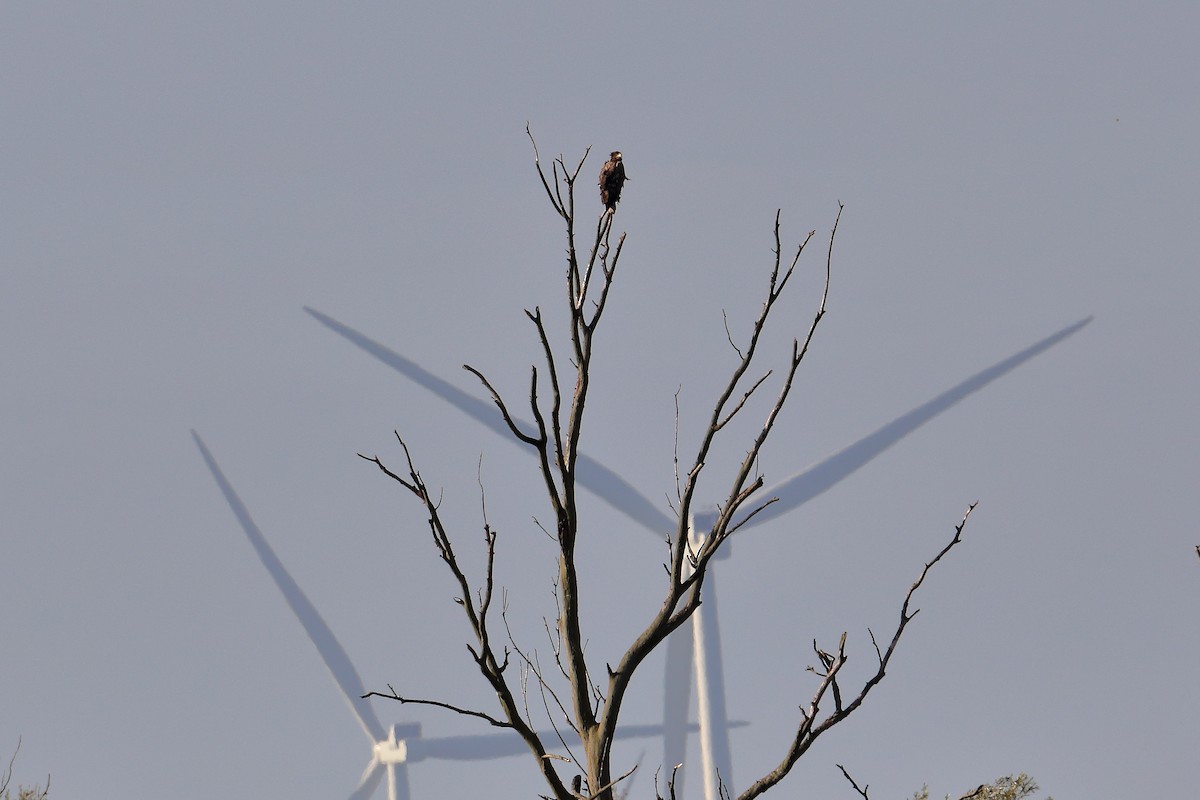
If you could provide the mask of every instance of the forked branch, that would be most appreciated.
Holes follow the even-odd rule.
[[[846,660],[845,644],[847,639],[844,633],[835,654],[817,651],[822,668],[813,670],[821,679],[809,705],[800,709],[801,719],[791,745],[778,765],[739,795],[739,800],[750,800],[764,793],[781,780],[820,736],[844,720],[860,707],[872,689],[881,682],[905,630],[918,611],[910,609],[912,599],[925,580],[931,569],[962,541],[962,533],[976,504],[972,503],[954,529],[953,537],[924,567],[917,579],[908,590],[901,605],[900,618],[886,650],[881,653],[876,644],[877,667],[848,704],[843,705],[840,696],[835,695],[834,709],[822,718],[820,714],[825,695],[840,692],[836,677]]]

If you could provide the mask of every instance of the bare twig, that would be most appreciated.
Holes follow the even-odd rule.
[[[580,760],[568,743],[557,721],[558,717],[550,710],[548,695],[552,697],[567,725],[578,735],[578,731],[572,722],[568,712],[547,681],[542,677],[540,664],[534,652],[534,661],[530,663],[530,670],[534,672],[539,684],[539,691],[543,704],[543,708],[557,740],[573,762],[579,764]]]
[[[917,579],[908,590],[901,605],[899,621],[887,649],[879,656],[877,669],[862,685],[857,694],[848,704],[843,705],[838,698],[835,702],[835,709],[822,719],[819,717],[821,700],[835,685],[837,673],[845,663],[845,635],[843,635],[836,654],[819,654],[825,671],[807,709],[801,709],[801,722],[790,746],[778,766],[758,780],[739,796],[739,800],[749,800],[762,794],[780,781],[798,760],[822,734],[841,722],[861,706],[872,689],[881,682],[886,673],[887,667],[908,624],[918,612],[909,610],[913,596],[923,583],[930,570],[944,558],[959,543],[968,519],[976,504],[972,503],[956,526],[951,540],[925,565]]]
[[[420,496],[420,492],[414,484],[407,481],[395,473],[385,466],[377,455],[369,457],[361,453],[356,454],[361,458],[376,464],[383,473],[394,480],[398,482],[411,492]]]
[[[678,770],[684,765],[681,763],[673,765],[670,777],[667,782],[668,794],[664,799],[659,790],[658,777],[658,771],[656,770],[654,781],[656,800],[677,800],[675,787]]]
[[[11,757],[6,770],[0,777],[0,796],[6,795],[13,773],[13,766],[22,744],[23,739],[19,736],[17,745]]]
[[[586,800],[595,800],[604,796],[612,790],[616,785],[632,776],[638,768],[640,764],[635,764],[632,768],[620,776],[595,790],[585,796]]]
[[[725,783],[719,769],[716,769],[717,787],[717,792],[719,800],[731,800],[731,796],[729,788]]]
[[[546,713],[557,735],[558,730],[554,715],[551,711],[548,704],[547,695],[553,700],[562,716],[577,734],[566,707],[542,672],[536,653],[528,654],[518,645],[513,636],[506,614],[503,619],[509,639],[511,645],[524,665],[534,676],[538,682]],[[565,748],[569,749],[559,733],[558,737]]]
[[[681,502],[682,498],[679,471],[679,430],[680,414],[679,397],[682,390],[681,383],[674,394],[674,430],[673,465],[676,490],[676,499]],[[674,504],[671,504],[672,509],[675,510]],[[1200,546],[1197,551],[1200,552]]]
[[[397,701],[402,704],[415,704],[432,706],[442,708],[464,716],[469,716],[485,720],[494,727],[505,728],[514,728],[513,723],[498,719],[484,712],[465,708],[441,701],[429,699],[401,697],[389,683],[388,692],[371,691],[361,695],[362,700],[372,697],[378,697]]]
[[[717,423],[716,427],[718,431],[726,426],[742,408],[756,390],[768,379],[774,370],[768,370],[744,393],[742,398],[728,413],[725,418]]]
[[[478,378],[491,395],[494,403],[500,411],[505,423],[516,438],[525,443],[535,447],[539,446],[542,438],[526,434],[517,426],[514,419],[509,412],[505,403],[498,392],[481,372],[472,366],[464,364],[462,368],[470,372]],[[536,387],[536,367],[532,369],[533,376],[531,380]]]
[[[869,800],[868,792],[869,788],[869,785],[861,787],[856,783],[842,764],[835,764],[858,794],[865,800]]]
[[[744,355],[739,347],[735,344],[730,330],[726,311],[722,308],[722,314],[727,340],[740,359],[744,359]]]

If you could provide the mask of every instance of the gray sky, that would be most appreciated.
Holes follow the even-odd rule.
[[[762,459],[768,484],[809,466],[984,368],[1083,317],[1096,317],[1080,332],[949,410],[816,499],[743,536],[718,571],[730,714],[753,723],[733,736],[739,788],[775,763],[812,687],[810,642],[848,632],[853,669],[871,664],[866,629],[888,630],[904,591],[971,501],[981,501],[962,546],[930,580],[896,664],[865,710],[819,743],[780,790],[788,796],[852,797],[833,763],[843,763],[880,798],[906,796],[926,781],[937,796],[1023,769],[1057,797],[1179,796],[1194,787],[1200,711],[1200,569],[1194,513],[1200,450],[1197,296],[1196,5],[1064,2],[1055,4],[789,5],[511,4],[429,10],[372,5],[7,3],[0,12],[3,232],[0,236],[0,570],[0,753],[24,737],[16,777],[30,783],[52,772],[55,797],[346,797],[357,781],[370,747],[214,485],[188,433],[198,429],[280,556],[372,686],[488,706],[462,646],[466,631],[417,509],[355,451],[399,459],[391,430],[403,431],[477,567],[479,459],[513,615],[531,646],[550,603],[550,545],[530,520],[547,509],[526,455],[334,334],[302,311],[311,305],[477,394],[460,365],[469,361],[518,398],[539,350],[521,310],[539,303],[560,322],[563,235],[536,179],[524,126],[530,122],[544,157],[594,150],[584,169],[582,207],[599,213],[592,182],[608,150],[623,150],[630,178],[616,221],[629,237],[598,349],[587,452],[657,501],[672,489],[673,395],[681,385],[681,451],[687,455],[731,358],[720,313],[743,338],[766,281],[776,207],[788,241],[827,232],[844,201],[828,312],[780,429]],[[602,664],[652,611],[661,592],[662,544],[591,496],[585,499],[592,656]],[[411,769],[414,798],[535,794],[533,764],[520,758],[480,764],[424,761]],[[779,359],[813,312],[822,258],[814,251],[766,346]],[[383,722],[419,721],[430,736],[487,732],[467,719],[379,702]],[[661,660],[635,685],[627,720],[660,719]],[[637,792],[645,797],[660,745],[649,740]],[[740,429],[717,455],[740,457],[749,428]],[[710,496],[730,469],[714,459]]]

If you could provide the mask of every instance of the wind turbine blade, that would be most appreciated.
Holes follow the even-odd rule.
[[[674,767],[686,760],[689,708],[691,696],[691,682],[693,667],[693,626],[684,624],[669,636],[667,643],[664,696],[663,745],[663,766],[669,776]],[[683,789],[684,775],[682,769],[677,776],[676,791],[678,796],[684,796]]]
[[[411,800],[411,795],[407,772],[407,764],[403,762],[398,763],[393,763],[388,765],[389,777],[389,800]]]
[[[775,486],[760,491],[746,504],[746,508],[756,508],[759,502],[775,497],[780,498],[765,508],[748,523],[749,527],[768,521],[792,510],[831,488],[861,468],[910,433],[972,394],[1075,333],[1089,323],[1094,317],[1088,316],[966,379],[962,382],[900,416],[863,438],[815,465]]]
[[[242,528],[291,609],[301,623],[372,743],[386,738],[386,733],[368,701],[361,698],[365,691],[360,678],[350,659],[316,609],[284,567],[251,517],[247,509],[221,471],[212,455],[198,434],[193,430],[192,435],[209,469]]]
[[[429,372],[414,362],[374,340],[315,309],[305,306],[304,310],[322,324],[390,367],[494,431],[507,441],[516,442],[496,407],[469,394]],[[674,529],[676,522],[616,473],[582,453],[578,455],[576,476],[579,483],[620,511],[658,535]],[[514,418],[515,423],[524,430],[534,430],[534,425]]]
[[[618,730],[615,739],[639,738],[662,735],[665,730],[664,726],[658,725],[644,724],[640,725],[624,725]],[[750,724],[742,720],[727,721],[726,726],[731,729],[746,727]],[[698,732],[698,725],[690,722],[686,727],[687,732]]]
[[[718,775],[732,797],[733,791],[725,692],[719,628],[715,571],[710,564],[702,591],[702,603],[692,616],[696,639],[694,647],[696,663],[697,687],[702,758],[704,773],[705,793],[707,800],[719,800]]]
[[[451,736],[407,740],[408,754],[407,763],[414,763],[426,759],[453,760],[488,760],[515,756],[530,753],[529,749],[524,740],[514,733]],[[662,725],[620,725],[614,738],[620,740],[661,736],[665,730]],[[550,730],[537,732],[540,739],[549,745],[557,742],[557,734]],[[747,723],[740,721],[728,723],[730,728],[744,727]],[[573,746],[578,743],[578,738],[568,731]],[[699,727],[693,724],[686,729],[696,731]]]
[[[373,795],[384,774],[383,766],[373,757],[364,772],[358,786],[348,800],[367,800]]]
[[[441,398],[502,436],[509,439],[510,433],[494,404],[486,402],[467,393],[447,381],[427,371],[419,365],[358,331],[311,307],[305,306],[303,310],[330,329],[395,370]]]
[[[408,741],[408,761],[413,763],[426,759],[455,760],[488,760],[514,756],[530,752],[523,739],[515,733],[483,734],[414,739]],[[552,732],[546,741],[556,741]]]

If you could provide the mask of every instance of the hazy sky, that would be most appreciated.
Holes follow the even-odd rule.
[[[1029,771],[1055,797],[1169,797],[1193,792],[1200,730],[1200,565],[1194,507],[1200,477],[1197,140],[1200,9],[1194,3],[898,4],[489,4],[421,10],[410,4],[13,2],[0,7],[0,369],[0,755],[24,738],[15,776],[28,784],[52,774],[52,797],[347,797],[368,760],[369,744],[215,486],[188,432],[199,431],[282,560],[341,641],[368,686],[490,707],[462,646],[468,634],[417,507],[355,452],[400,459],[392,430],[404,433],[478,574],[481,475],[518,636],[544,651],[540,615],[551,613],[551,545],[531,520],[548,509],[527,455],[322,326],[303,307],[328,314],[478,396],[467,361],[519,398],[539,349],[522,309],[539,305],[562,322],[563,232],[534,173],[527,121],[545,158],[594,150],[583,170],[585,217],[600,212],[593,181],[608,150],[622,149],[630,178],[615,223],[629,235],[597,351],[586,451],[662,506],[673,488],[674,394],[680,390],[680,453],[688,455],[732,358],[721,316],[743,340],[768,276],[776,208],[788,243],[826,235],[843,201],[828,313],[762,466],[769,484],[819,461],[980,370],[1091,314],[1092,324],[934,419],[823,495],[741,537],[718,569],[730,715],[753,723],[732,736],[738,789],[773,765],[813,688],[811,643],[847,632],[853,675],[871,667],[868,630],[890,630],[904,592],[972,500],[980,501],[961,548],[930,578],[893,669],[864,709],[814,748],[779,791],[786,797],[854,797],[834,765],[842,762],[879,798],[960,792],[1006,772]],[[612,659],[661,598],[663,543],[590,495],[585,498],[584,590],[594,663]],[[410,770],[414,798],[535,795],[540,780],[527,757],[478,764],[425,761]],[[777,364],[812,316],[822,267],[817,246],[763,345]],[[488,732],[465,718],[378,701],[383,722],[421,722],[426,736]],[[661,719],[660,658],[634,686],[625,717],[640,724]],[[706,498],[716,499],[756,420],[748,418],[712,458]],[[648,796],[661,745],[648,739],[635,795]],[[644,752],[637,743],[619,751],[627,765]]]

